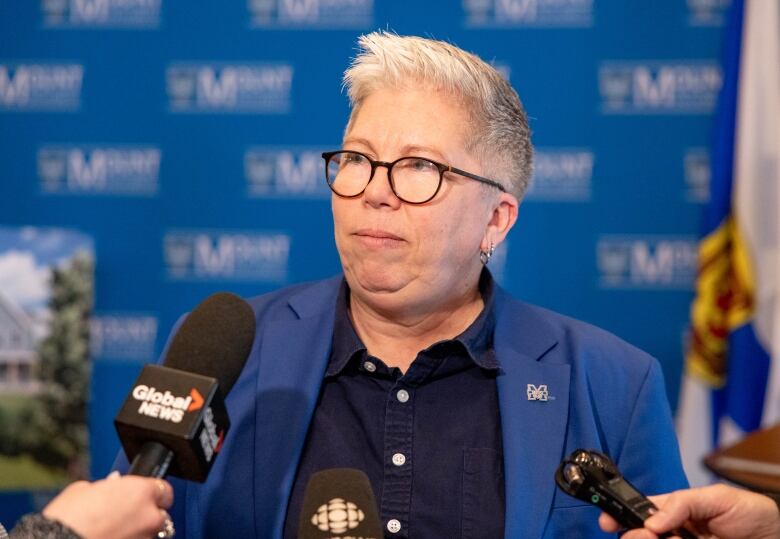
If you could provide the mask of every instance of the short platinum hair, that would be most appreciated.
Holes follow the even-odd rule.
[[[353,110],[346,129],[348,133],[363,101],[373,92],[382,88],[398,88],[410,83],[420,84],[441,90],[462,102],[474,125],[472,132],[467,134],[466,147],[480,162],[485,175],[498,181],[521,201],[531,178],[533,153],[527,116],[518,95],[505,78],[492,66],[477,56],[446,42],[413,36],[400,36],[383,30],[359,37],[359,52],[344,74],[344,84]]]

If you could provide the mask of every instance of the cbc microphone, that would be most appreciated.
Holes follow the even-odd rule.
[[[360,470],[348,468],[336,468],[317,472],[312,475],[306,487],[298,531],[298,539],[382,539],[383,533],[374,496],[368,477]]]
[[[233,294],[222,292],[209,297],[187,316],[172,340],[162,366],[146,364],[136,382],[114,421],[123,448],[131,464],[128,474],[162,478],[168,474],[198,482],[205,481],[230,425],[224,399],[239,376],[252,347],[256,324],[253,310],[244,300]]]

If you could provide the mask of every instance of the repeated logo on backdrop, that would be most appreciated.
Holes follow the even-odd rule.
[[[101,312],[93,316],[90,320],[90,351],[93,358],[103,360],[126,360],[144,363],[155,360],[155,350],[159,321],[156,315],[148,313],[130,313],[126,312],[116,313]]]
[[[696,237],[641,235],[601,235],[597,241],[597,263],[600,277],[599,284],[604,289],[645,289],[649,288],[690,290],[696,277],[697,265],[698,242]]]
[[[731,5],[731,0],[686,0],[688,11],[688,23],[692,26],[722,26],[725,22],[728,10]]]
[[[288,147],[254,146],[246,149],[244,156],[244,168],[247,185],[247,195],[252,198],[305,198],[328,199],[331,193],[324,178],[324,161],[321,155],[325,147]]]
[[[592,150],[585,148],[537,148],[534,157],[534,169],[533,178],[526,195],[526,199],[530,201],[562,201],[587,202],[591,197],[594,164],[595,158]]]
[[[53,28],[155,28],[160,24],[161,0],[41,0],[41,7],[44,27]]]
[[[161,156],[161,149],[155,146],[135,145],[44,145],[37,151],[37,167],[40,180],[41,191],[46,194],[114,195],[137,196],[154,196],[158,191]]]
[[[551,27],[590,27],[593,23],[593,0],[463,0],[463,6],[465,14],[465,26],[474,28],[485,27],[519,27],[528,26]]]
[[[361,29],[373,26],[374,17],[373,8],[373,0],[247,0],[247,5],[250,17],[250,27],[262,29],[275,27],[292,28],[338,28]]]
[[[715,105],[722,81],[721,69],[716,63],[707,61],[605,61],[599,68],[599,87],[602,100],[602,112],[606,114],[709,114]]]
[[[708,149],[701,147],[695,147],[686,149],[683,159],[685,190],[685,199],[690,202],[697,203],[705,203],[709,201],[710,196],[709,189],[711,176],[710,157]]]
[[[47,61],[31,63],[0,63],[0,111],[77,111],[80,107],[84,65],[75,63],[55,63]]]
[[[291,238],[289,234],[279,232],[196,230],[173,230],[166,233],[163,240],[163,246],[168,278],[173,281],[246,281],[284,283],[287,279]]]
[[[174,113],[196,113],[200,112],[223,113],[287,113],[291,106],[291,93],[294,68],[291,64],[235,63],[220,62],[198,63],[171,63],[166,72],[166,85],[169,101],[169,110]]]

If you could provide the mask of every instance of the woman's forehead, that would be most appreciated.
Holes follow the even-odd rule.
[[[353,113],[343,140],[344,144],[357,143],[364,146],[391,145],[396,149],[433,149],[443,153],[465,147],[465,129],[470,125],[467,112],[459,101],[446,94],[429,89],[379,89],[360,103]]]

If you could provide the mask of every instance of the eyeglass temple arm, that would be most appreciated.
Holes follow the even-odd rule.
[[[447,166],[447,171],[455,173],[469,178],[480,182],[494,187],[498,189],[503,192],[507,192],[503,185],[493,180],[473,174],[463,170],[451,166]]]

